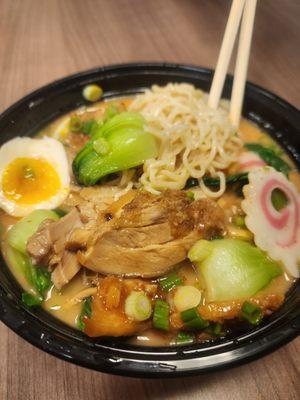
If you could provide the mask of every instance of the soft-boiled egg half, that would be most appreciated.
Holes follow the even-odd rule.
[[[55,139],[46,137],[42,138],[16,137],[3,145],[0,150],[0,207],[12,216],[21,217],[26,215],[36,209],[53,209],[57,207],[64,201],[68,194],[70,189],[70,177],[67,157],[63,145]]]

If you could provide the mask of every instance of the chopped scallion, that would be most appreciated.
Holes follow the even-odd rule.
[[[174,304],[177,310],[180,312],[193,308],[199,305],[199,304],[201,300],[201,294],[200,290],[195,287],[191,285],[186,285],[184,286],[180,286],[176,289],[175,294],[173,300],[174,300]]]
[[[89,120],[83,122],[82,125],[81,129],[82,133],[86,135],[90,135],[93,127],[96,123],[97,122],[93,119],[89,119]]]
[[[84,317],[91,318],[92,314],[92,297],[88,297],[83,301],[82,306],[81,312],[78,319],[77,325],[80,330],[84,331],[85,328]]]
[[[246,226],[245,223],[245,217],[240,215],[234,215],[232,218],[232,220],[233,224],[241,228],[244,228]]]
[[[245,320],[251,324],[254,325],[258,325],[262,319],[263,315],[261,308],[250,302],[246,301],[245,300],[242,307],[240,317],[241,315],[241,319]]]
[[[146,320],[151,317],[152,309],[151,301],[145,293],[141,291],[132,291],[126,299],[125,304],[125,314],[129,317],[137,321],[142,321]]]
[[[119,112],[118,108],[116,104],[112,103],[107,108],[105,112],[104,119],[106,121],[112,118],[119,113]]]
[[[193,343],[194,341],[194,335],[191,334],[187,332],[182,331],[180,332],[179,332],[175,340],[175,344],[184,344]]]
[[[197,307],[181,312],[181,316],[182,320],[184,323],[186,328],[193,330],[203,329],[208,327],[209,326],[209,322],[203,319],[202,318],[199,313]]]
[[[171,290],[175,287],[181,285],[182,285],[182,281],[180,277],[174,272],[166,276],[161,278],[158,280],[159,282],[160,287],[166,292],[172,291]]]
[[[222,335],[222,325],[219,323],[212,323],[205,331],[210,334],[217,337]]]
[[[92,84],[85,86],[82,93],[84,98],[88,101],[93,102],[95,102],[99,100],[103,94],[103,91],[101,87],[96,84]]]
[[[170,308],[168,303],[162,300],[157,300],[155,304],[153,316],[153,326],[154,328],[166,331],[170,330],[169,329],[169,308]]]
[[[188,191],[186,194],[189,200],[190,199],[192,201],[196,200],[195,199],[195,195],[192,191]]]
[[[75,115],[70,118],[70,128],[71,132],[75,132],[76,133],[81,131],[82,127],[82,123],[81,118]]]

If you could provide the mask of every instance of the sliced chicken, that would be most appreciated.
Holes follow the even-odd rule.
[[[138,191],[131,191],[100,213],[91,202],[86,201],[75,208],[68,214],[57,222],[45,222],[28,242],[27,249],[35,264],[47,263],[53,271],[53,280],[56,287],[60,288],[70,280],[77,272],[81,264],[89,269],[106,275],[137,276],[149,278],[155,277],[165,274],[177,264],[185,259],[190,248],[198,239],[203,238],[209,239],[213,236],[223,234],[225,223],[224,212],[214,201],[206,200],[190,201],[183,191],[167,191],[158,196]],[[74,257],[77,252],[77,264]]]
[[[190,247],[200,238],[210,238],[215,235],[220,235],[224,228],[224,215],[222,209],[210,200],[199,200],[192,203],[183,191],[167,191],[158,196],[140,192],[130,203],[125,206],[120,216],[106,224],[105,229],[97,227],[91,234],[86,249],[78,253],[79,262],[86,267],[99,273],[131,276],[156,277],[168,272],[176,264],[184,260]]]
[[[77,259],[76,253],[73,253],[69,251],[65,250],[62,255],[60,260],[53,271],[51,277],[51,279],[56,288],[59,290],[73,278],[77,274],[81,267]]]
[[[78,261],[76,254],[69,251],[66,247],[66,243],[69,237],[74,230],[81,228],[83,224],[81,220],[80,215],[75,207],[72,211],[58,221],[47,220],[42,223],[36,233],[28,240],[27,247],[27,252],[31,257],[34,265],[48,265],[52,271],[52,281],[57,289],[60,289],[74,277],[81,267]]]

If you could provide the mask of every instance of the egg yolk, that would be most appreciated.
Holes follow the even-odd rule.
[[[46,200],[57,194],[58,191],[61,187],[61,182],[58,174],[51,164],[44,159],[26,158],[17,158],[8,165],[2,176],[2,189],[5,197],[15,203],[32,205]]]

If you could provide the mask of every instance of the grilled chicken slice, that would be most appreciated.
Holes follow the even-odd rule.
[[[74,277],[81,267],[78,261],[76,254],[69,251],[66,247],[66,243],[69,237],[74,230],[81,228],[83,224],[81,220],[80,215],[76,208],[75,208],[65,216],[56,222],[52,220],[47,220],[42,223],[36,233],[28,240],[27,247],[27,251],[35,265],[48,265],[52,271],[52,281],[57,289],[60,289]]]
[[[132,201],[125,206],[120,216],[107,223],[105,229],[96,227],[87,243],[86,250],[78,251],[78,259],[81,264],[90,269],[105,275],[109,274],[129,276],[138,276],[146,278],[156,277],[166,273],[176,264],[184,260],[190,247],[200,238],[209,238],[213,236],[222,234],[225,224],[223,211],[216,203],[208,199],[191,202],[183,191],[167,191],[158,196],[147,193],[139,192]]]

